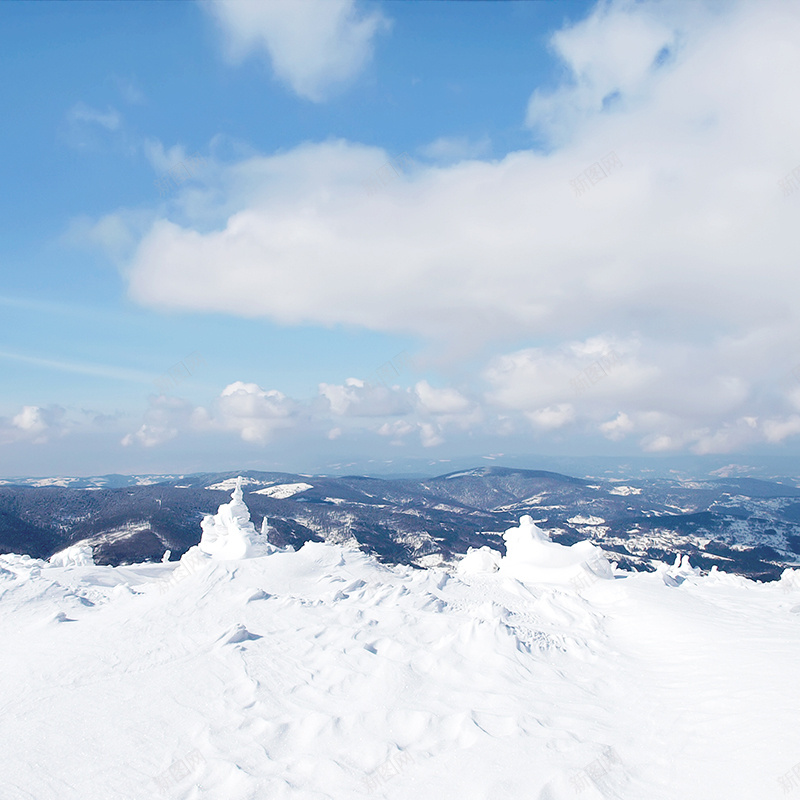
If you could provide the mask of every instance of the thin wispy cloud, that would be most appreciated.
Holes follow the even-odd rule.
[[[104,111],[93,108],[82,102],[74,105],[68,113],[68,119],[72,122],[90,123],[95,124],[109,131],[116,131],[120,126],[123,119],[117,110],[110,107]]]
[[[111,365],[95,364],[53,359],[0,350],[0,359],[4,359],[23,363],[45,369],[100,377],[112,380],[148,384],[152,383],[153,375],[139,370],[123,368]]]

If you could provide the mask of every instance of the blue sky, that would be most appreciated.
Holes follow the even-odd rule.
[[[0,62],[3,109],[0,214],[0,476],[257,468],[333,472],[349,463],[420,458],[446,466],[452,458],[487,455],[794,455],[800,429],[800,328],[796,311],[800,154],[795,98],[800,80],[800,9],[791,2],[353,2],[346,0],[187,2],[9,2],[0,4]]]

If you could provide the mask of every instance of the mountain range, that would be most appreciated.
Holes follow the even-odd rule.
[[[90,544],[97,564],[117,565],[162,560],[168,550],[173,561],[200,540],[200,520],[226,502],[239,473],[254,522],[273,545],[299,547],[307,541],[324,541],[355,546],[385,562],[425,567],[451,562],[472,547],[488,545],[503,552],[502,533],[527,513],[558,543],[567,545],[586,539],[598,545],[623,569],[651,570],[654,563],[688,554],[693,565],[762,580],[777,579],[785,567],[797,564],[800,551],[800,488],[787,482],[731,477],[700,480],[576,478],[554,472],[482,466],[429,478],[340,477],[255,471],[146,476],[111,475],[91,478],[31,478],[0,482],[0,551],[46,558],[72,544]]]

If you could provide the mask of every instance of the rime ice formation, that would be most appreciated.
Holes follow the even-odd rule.
[[[279,548],[269,542],[269,535],[270,527],[266,515],[262,520],[259,537],[256,544],[256,551],[258,555],[267,555],[278,552]]]
[[[504,534],[507,553],[500,563],[500,573],[526,581],[559,583],[581,574],[584,565],[591,565],[591,570],[597,578],[612,578],[612,567],[599,548],[586,541],[582,541],[570,546],[561,545],[550,541],[548,534],[534,523],[531,516],[525,515],[520,520],[519,527],[507,530]]]
[[[800,590],[800,569],[786,568],[781,575],[780,584],[783,587],[784,591]]]
[[[492,573],[497,571],[502,557],[499,552],[487,546],[477,548],[470,548],[464,558],[458,563],[457,570],[460,574],[466,575]]]
[[[49,560],[50,566],[57,567],[84,566],[91,566],[95,565],[92,548],[88,545],[84,545],[76,544],[52,555]]]
[[[215,559],[224,560],[248,558],[256,555],[255,541],[256,531],[250,519],[249,510],[244,502],[241,486],[242,480],[240,476],[232,493],[230,503],[220,505],[216,515],[206,515],[200,524],[203,531],[199,547],[205,553]]]
[[[470,549],[457,568],[461,574],[477,574],[498,571],[501,575],[518,579],[527,582],[564,583],[591,573],[594,578],[611,579],[613,575],[612,567],[599,548],[586,541],[579,542],[571,546],[564,546],[550,541],[548,534],[535,524],[531,516],[525,515],[520,520],[519,526],[508,530],[503,534],[506,545],[506,556],[502,557],[490,548]]]
[[[666,585],[671,586],[678,586],[689,577],[701,575],[701,568],[696,568],[691,566],[688,555],[684,555],[676,554],[675,560],[672,566],[664,564],[658,566],[656,570],[657,574],[661,575]]]

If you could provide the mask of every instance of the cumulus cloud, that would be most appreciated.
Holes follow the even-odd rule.
[[[206,406],[194,406],[186,400],[173,396],[152,396],[143,424],[136,431],[125,434],[121,444],[153,447],[164,444],[179,436],[196,437],[220,434],[232,434],[253,445],[268,445],[283,431],[332,441],[354,435],[390,438],[394,445],[406,444],[413,434],[423,447],[432,447],[446,442],[446,431],[470,431],[482,422],[483,412],[476,402],[453,388],[436,388],[424,381],[411,388],[373,386],[360,379],[350,378],[342,384],[320,384],[316,397],[296,399],[274,389],[265,389],[255,383],[239,381],[229,384]]]
[[[156,447],[176,438],[181,430],[190,430],[194,427],[192,423],[197,417],[197,413],[188,401],[178,397],[162,395],[153,398],[144,416],[144,421],[137,431],[125,435],[121,442],[123,446],[138,444],[147,447]]]
[[[284,324],[344,325],[415,336],[455,358],[504,341],[537,342],[537,347],[508,348],[488,360],[470,389],[375,390],[353,382],[324,386],[317,401],[347,438],[345,419],[376,426],[394,442],[420,435],[432,442],[459,425],[516,431],[520,422],[537,435],[589,432],[616,442],[633,441],[647,451],[723,452],[755,442],[779,443],[795,434],[800,392],[779,383],[795,361],[800,324],[793,301],[800,288],[795,256],[798,196],[783,197],[777,182],[800,161],[796,135],[800,111],[788,101],[800,81],[800,6],[784,1],[686,4],[681,2],[601,2],[588,18],[554,35],[551,46],[567,68],[567,79],[548,91],[533,91],[523,116],[548,142],[548,151],[522,150],[493,161],[465,160],[449,166],[416,164],[370,197],[362,184],[390,158],[385,151],[342,140],[308,144],[274,155],[249,157],[220,171],[214,196],[196,217],[159,218],[142,238],[126,269],[131,296],[147,306],[265,317]],[[569,182],[611,150],[623,166],[577,196]],[[265,40],[259,32],[245,39],[246,50]]]
[[[773,443],[781,442],[788,437],[796,435],[800,432],[800,416],[793,415],[783,420],[766,420],[764,424],[765,437],[768,442]]]
[[[369,417],[396,416],[408,413],[412,410],[412,402],[407,392],[403,390],[371,385],[359,379],[350,378],[342,385],[321,383],[319,389],[320,396],[326,400],[332,415],[337,416]]]
[[[269,317],[285,323],[345,324],[441,339],[543,334],[563,336],[582,331],[629,334],[632,330],[687,340],[696,338],[698,324],[724,334],[773,329],[794,318],[786,293],[775,293],[775,287],[795,288],[793,243],[796,208],[778,191],[777,182],[798,160],[790,109],[785,106],[800,72],[800,52],[792,47],[775,58],[759,57],[800,30],[800,10],[777,3],[775,15],[747,4],[733,6],[715,25],[708,22],[676,51],[674,63],[641,71],[637,102],[572,125],[570,142],[547,154],[519,150],[496,162],[467,161],[445,168],[418,168],[396,178],[378,196],[369,197],[360,183],[387,161],[388,154],[345,141],[313,144],[238,164],[225,176],[228,206],[238,206],[216,230],[203,232],[162,218],[142,241],[130,268],[132,295],[145,304]],[[615,5],[616,13],[597,16],[594,35],[618,24],[618,17],[646,15],[654,26],[677,28],[660,4]],[[568,181],[612,149],[624,165],[578,198]],[[591,55],[602,73],[606,49]],[[374,280],[379,262],[382,280]]]
[[[527,123],[555,140],[569,138],[579,125],[586,123],[613,102],[621,105],[639,100],[652,89],[655,65],[660,55],[667,55],[683,42],[691,23],[704,29],[702,7],[677,9],[670,3],[600,2],[586,20],[554,34],[550,46],[568,69],[570,79],[552,91],[536,89],[530,98],[527,111]]]
[[[625,435],[629,433],[634,429],[634,425],[629,416],[624,412],[619,412],[616,417],[612,420],[602,423],[600,427],[601,432],[610,439],[615,440],[622,439]]]
[[[237,381],[224,388],[218,401],[216,414],[213,421],[226,429],[238,432],[244,441],[262,443],[268,442],[277,430],[295,427],[300,409],[296,402],[277,390],[264,390],[256,384]]]
[[[152,396],[142,425],[137,431],[125,435],[121,441],[124,446],[138,444],[147,447],[158,446],[176,438],[179,434],[198,437],[210,434],[231,433],[250,443],[265,444],[272,440],[277,431],[299,427],[303,417],[302,404],[275,390],[265,390],[256,384],[237,381],[225,387],[209,407],[195,406],[185,399],[170,395]]]
[[[167,171],[186,159],[188,155],[186,148],[182,145],[175,145],[167,149],[160,140],[148,138],[143,141],[142,146],[144,156],[151,165],[156,173],[162,173]]]
[[[33,405],[26,405],[11,420],[9,425],[3,426],[6,440],[29,440],[36,444],[46,443],[51,437],[62,435],[65,431],[65,408],[54,405],[45,408]]]
[[[435,386],[425,379],[409,387],[375,386],[353,377],[340,384],[320,383],[315,397],[292,398],[275,389],[265,389],[255,383],[238,381],[226,386],[208,406],[195,406],[176,397],[154,397],[141,429],[126,436],[122,443],[153,447],[183,435],[231,434],[253,445],[267,445],[284,432],[333,442],[358,436],[363,444],[371,437],[384,438],[395,446],[435,447],[472,438],[513,436],[516,442],[554,442],[568,433],[580,438],[603,437],[611,441],[635,443],[645,453],[667,453],[687,450],[700,455],[737,452],[757,444],[778,444],[800,433],[794,386],[778,397],[762,396],[752,387],[725,377],[725,363],[716,370],[695,370],[691,392],[680,385],[686,365],[683,352],[662,354],[658,357],[669,368],[655,369],[647,361],[650,348],[659,353],[657,346],[635,341],[616,341],[613,352],[607,340],[592,337],[551,348],[530,348],[492,357],[474,383],[461,386]],[[34,429],[38,416],[27,411],[25,426]],[[592,375],[593,381],[575,380],[574,375]]]
[[[560,429],[575,418],[575,411],[572,405],[568,403],[563,403],[557,405],[531,411],[526,413],[528,417],[534,425],[538,426],[546,430]]]
[[[269,57],[275,75],[299,95],[319,103],[336,86],[348,81],[360,73],[372,56],[374,35],[389,28],[389,22],[379,11],[359,12],[353,0],[214,0],[206,5],[218,22],[223,32],[229,57],[238,62],[253,51],[264,48]]]
[[[456,389],[450,388],[434,388],[426,381],[419,381],[415,387],[415,392],[418,398],[420,409],[431,414],[445,414],[449,415],[465,413],[470,407],[470,401]]]

